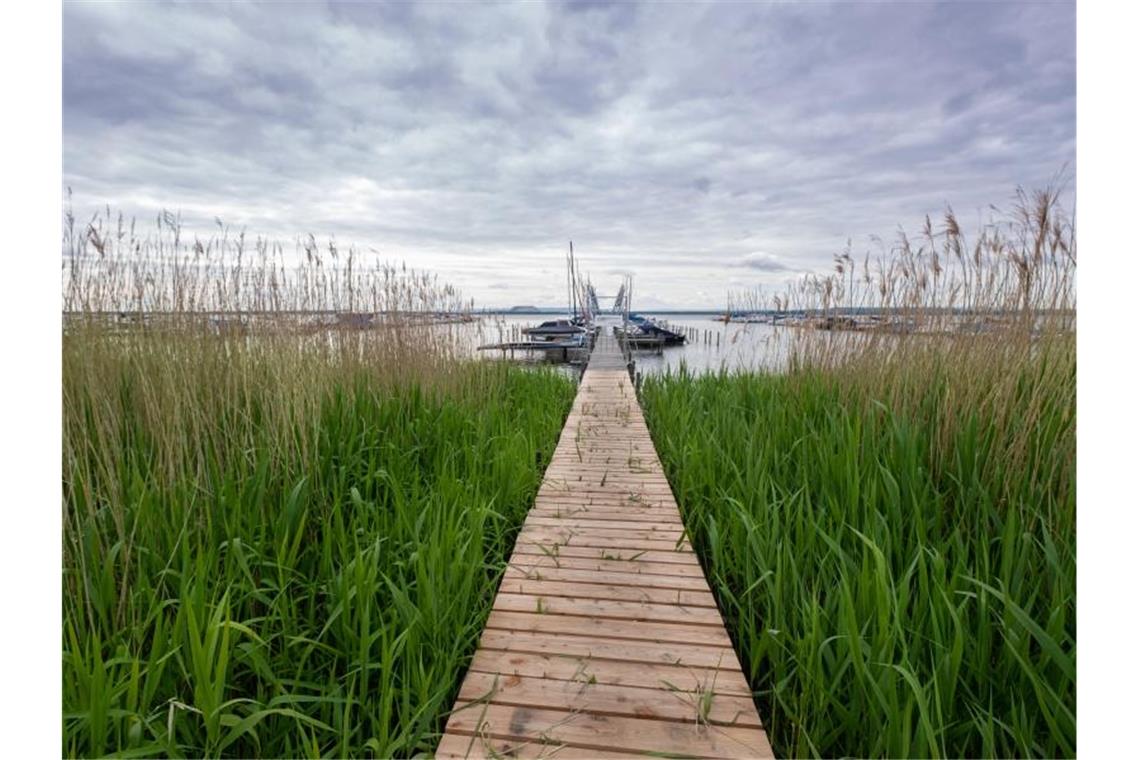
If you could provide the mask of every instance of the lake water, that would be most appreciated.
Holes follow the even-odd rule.
[[[750,323],[724,323],[707,314],[678,314],[658,315],[648,312],[642,314],[686,335],[688,339],[685,345],[635,352],[634,357],[637,371],[647,374],[678,370],[683,363],[690,371],[756,371],[779,372],[785,367],[790,346],[800,332],[794,328]],[[557,317],[553,315],[488,315],[465,327],[473,351],[478,345],[528,339],[520,330]],[[485,351],[480,353],[489,357],[502,356],[500,351]],[[529,361],[542,362],[542,358],[536,356]],[[515,353],[515,359],[521,359],[521,354]]]

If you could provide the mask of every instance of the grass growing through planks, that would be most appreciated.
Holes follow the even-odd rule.
[[[454,294],[392,267],[338,272],[331,258],[290,271],[219,265],[222,243],[197,243],[183,258],[171,240],[135,261],[115,235],[92,227],[75,240],[63,287],[72,311],[63,335],[63,754],[68,756],[199,757],[408,756],[432,751],[486,617],[511,546],[537,488],[572,400],[573,384],[561,375],[457,360],[447,332],[424,322],[423,314],[454,307]],[[320,308],[340,313],[363,298],[380,323],[378,329],[299,329],[291,310]],[[204,308],[242,324],[237,331],[211,329]],[[113,314],[123,308],[140,317],[125,326]]]
[[[1005,311],[1006,328],[975,335],[917,335],[870,341],[856,354],[800,356],[786,375],[649,376],[642,389],[647,421],[778,754],[790,756],[1075,756],[1076,745],[1075,339],[1071,332],[1048,330],[1047,308],[1062,314],[1073,305],[1050,289],[1047,299],[1027,298],[1032,312]],[[1040,280],[1013,249],[1014,287],[1034,288]],[[1068,272],[1049,272],[1068,289]],[[1054,229],[1046,209],[1038,228]],[[1032,232],[1019,240],[1041,250]]]

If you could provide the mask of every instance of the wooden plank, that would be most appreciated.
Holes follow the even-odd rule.
[[[578,425],[576,429],[572,427],[567,429],[566,433],[560,440],[560,444],[568,442],[572,444],[565,453],[573,454],[579,451],[588,451],[608,453],[628,453],[630,450],[648,455],[655,452],[655,446],[651,438],[646,436],[632,437],[626,437],[615,435],[613,430],[607,429],[603,431],[607,434],[604,439],[596,434],[604,430],[599,426]]]
[[[589,527],[577,529],[567,526],[563,527],[527,524],[519,533],[518,540],[524,540],[546,544],[557,543],[564,545],[645,548],[653,549],[687,551],[688,541],[679,536],[655,535],[649,530],[640,530],[596,528]]]
[[[631,541],[646,540],[670,540],[670,533],[674,542],[684,532],[683,525],[678,522],[659,523],[655,525],[617,526],[612,524],[596,526],[592,525],[575,525],[569,520],[551,523],[546,521],[540,522],[528,520],[519,535],[527,533],[556,535],[570,537],[586,536],[594,538],[612,538],[627,539]]]
[[[473,672],[515,674],[537,677],[582,682],[592,679],[599,683],[667,689],[670,684],[684,689],[715,688],[717,693],[750,697],[751,693],[741,675],[721,669],[700,666],[620,661],[514,651],[478,650],[468,671]]]
[[[480,641],[480,648],[501,650],[507,652],[524,652],[643,663],[701,667],[738,671],[740,667],[734,651],[728,646],[721,648],[672,642],[633,641],[625,640],[551,635],[524,631],[506,631],[495,629],[485,629]]]
[[[671,493],[644,494],[634,489],[611,488],[602,490],[585,488],[575,489],[548,487],[540,487],[535,500],[542,498],[553,498],[568,499],[578,502],[595,503],[612,503],[625,505],[635,501],[649,501],[653,503],[643,505],[664,509],[670,508],[677,509],[676,502]]]
[[[600,559],[628,559],[652,554],[654,559],[672,555],[679,557],[678,561],[697,562],[693,554],[693,549],[686,540],[678,547],[674,541],[623,541],[618,538],[598,538],[578,537],[572,541],[537,537],[530,533],[530,536],[519,536],[519,544],[515,546],[516,553],[537,554],[553,554],[557,556],[570,556],[593,557]]]
[[[614,461],[594,464],[587,468],[581,466],[585,463],[577,460],[576,455],[565,459],[553,460],[544,474],[545,479],[555,480],[561,478],[575,481],[588,477],[598,477],[608,473],[615,477],[623,476],[636,483],[644,482],[667,486],[668,482],[662,472],[642,472],[640,467],[636,469],[630,461],[632,458],[627,451],[623,455],[613,457]]]
[[[558,442],[560,448],[556,448],[555,455],[563,461],[577,462],[589,455],[599,458],[611,457],[613,461],[628,463],[640,460],[654,462],[654,466],[661,466],[660,460],[655,456],[656,452],[652,441],[615,437],[611,437],[604,443],[597,440],[599,432],[580,427],[577,432]]]
[[[547,524],[552,520],[564,521],[587,520],[593,522],[614,522],[641,523],[649,525],[664,525],[678,530],[679,521],[674,523],[675,516],[664,513],[656,513],[649,511],[624,511],[611,507],[576,507],[572,505],[540,506],[531,510],[530,519],[541,519]]]
[[[712,724],[762,727],[751,698],[717,694],[714,687],[710,689],[677,687],[664,690],[668,698],[662,698],[662,689],[603,684],[587,680],[582,682],[485,673],[477,673],[465,681],[456,703],[468,703],[483,700],[502,705],[531,706],[543,709],[565,709],[599,714],[697,723],[704,720]]]
[[[562,458],[551,462],[550,466],[586,468],[604,470],[608,468],[614,468],[615,474],[624,474],[633,476],[646,475],[654,475],[665,476],[664,470],[651,468],[636,459],[631,465],[628,453],[623,453],[619,456],[598,454],[584,452],[581,457],[574,454],[567,458]]]
[[[616,585],[578,581],[563,582],[545,578],[533,579],[512,577],[503,579],[499,593],[511,593],[547,597],[596,600],[610,600],[628,602],[643,602],[668,605],[672,604],[694,607],[717,607],[707,589],[694,591],[690,590],[658,588],[646,586]]]
[[[642,561],[653,563],[695,564],[696,560],[690,551],[673,551],[647,550],[631,548],[620,549],[583,546],[558,546],[556,550],[550,545],[520,540],[515,549],[515,555],[541,555],[550,556],[553,552],[558,557],[574,557],[587,559],[625,561]],[[512,564],[517,561],[512,557]]]
[[[541,489],[535,499],[536,506],[553,505],[573,505],[607,507],[619,510],[654,510],[671,515],[671,519],[679,521],[680,512],[672,498],[664,495],[656,494],[642,494],[627,490],[608,493],[589,492],[583,491],[575,494],[572,490]]]
[[[586,483],[572,483],[553,481],[545,481],[539,489],[550,494],[573,495],[577,497],[616,497],[628,499],[635,497],[654,498],[663,500],[667,498],[673,498],[673,494],[668,488],[640,486],[634,488],[615,483],[609,483],[605,485]]]
[[[576,454],[587,451],[608,453],[619,452],[627,456],[631,453],[648,453],[654,450],[654,444],[650,434],[628,427],[618,427],[613,425],[580,423],[576,424],[574,420],[570,420],[568,432],[572,432],[570,440],[573,444],[566,453]]]
[[[598,431],[592,426],[580,424],[576,426],[572,425],[565,430],[559,442],[568,442],[576,445],[566,446],[555,451],[555,455],[575,456],[585,451],[600,451],[604,449],[621,449],[621,453],[626,459],[631,452],[644,455],[648,459],[658,459],[648,455],[656,453],[651,436],[637,436],[615,435],[613,430],[606,430],[607,435],[604,439],[594,434]]]
[[[569,490],[575,492],[593,492],[613,488],[629,493],[651,493],[660,495],[671,494],[668,485],[655,482],[655,478],[664,476],[644,477],[639,473],[630,473],[599,471],[551,478],[543,483],[543,487],[550,491]]]
[[[642,493],[663,496],[673,494],[667,485],[658,483],[651,479],[644,479],[633,473],[625,475],[619,472],[609,472],[599,471],[592,473],[582,473],[572,476],[561,476],[544,481],[541,487],[549,491],[601,493],[611,489],[626,493]]]
[[[556,518],[561,520],[576,517],[586,520],[594,519],[625,520],[632,522],[648,522],[679,530],[684,528],[679,513],[664,508],[639,505],[628,501],[623,504],[572,502],[565,500],[544,500],[536,504],[532,511],[536,517]],[[647,528],[652,526],[641,526]]]
[[[654,478],[641,476],[641,474],[603,471],[555,477],[545,480],[541,487],[554,491],[567,490],[574,492],[596,492],[612,488],[629,493],[651,493],[660,495],[671,494],[668,485],[656,482]]]
[[[664,533],[653,535],[650,530],[651,526],[643,525],[641,530],[595,527],[571,528],[567,521],[560,525],[526,524],[519,533],[519,539],[549,543],[598,546],[624,546],[665,550],[672,550],[680,543],[682,547],[689,543],[681,534],[680,528],[673,526],[678,535],[670,536]],[[626,543],[615,545],[614,541]],[[680,547],[678,550],[688,551]]]
[[[559,494],[548,494],[535,499],[535,508],[559,510],[564,513],[591,509],[618,514],[641,515],[653,517],[661,521],[678,525],[682,524],[679,510],[662,499],[642,499],[625,497],[619,498],[593,498],[583,497],[575,498]]]
[[[564,547],[594,547],[619,549],[623,548],[683,553],[691,552],[691,546],[686,538],[672,539],[667,537],[653,538],[636,534],[629,530],[629,536],[613,535],[620,532],[610,532],[602,530],[584,530],[580,531],[560,530],[546,526],[523,527],[518,536],[517,541],[548,547],[556,545]]]
[[[623,461],[619,462],[602,462],[590,463],[583,461],[575,461],[562,464],[550,464],[563,469],[565,473],[554,476],[550,476],[550,480],[566,480],[572,483],[584,482],[588,480],[599,483],[603,475],[607,478],[607,483],[612,482],[635,486],[665,478],[663,473],[642,470],[634,467]],[[568,472],[572,468],[576,468],[577,472]]]
[[[683,525],[677,515],[662,510],[652,509],[624,508],[611,505],[597,505],[554,503],[545,503],[534,508],[531,516],[537,519],[543,519],[545,524],[554,525],[547,520],[560,520],[563,525],[576,519],[587,521],[622,521],[630,523],[641,523],[641,529],[652,529],[655,525],[678,531],[683,530]]]
[[[666,522],[660,521],[647,524],[636,521],[627,521],[613,520],[599,521],[587,516],[578,516],[571,518],[558,518],[532,513],[527,520],[527,526],[547,526],[575,531],[586,530],[620,530],[649,531],[651,535],[660,536],[668,535],[675,537],[683,534],[684,526],[679,522]]]
[[[659,514],[671,520],[680,520],[679,509],[665,497],[646,497],[627,493],[610,495],[606,494],[580,494],[576,496],[570,494],[550,492],[552,493],[541,493],[536,497],[535,506],[572,506],[607,508],[628,512],[632,514],[642,512]]]
[[[507,758],[550,760],[627,760],[634,758],[645,758],[644,753],[626,753],[604,750],[580,748],[558,743],[521,742],[504,739],[456,734],[445,734],[434,756],[450,760],[457,758],[500,760]]]
[[[642,622],[678,622],[716,626],[723,626],[716,606],[692,607],[682,605],[580,598],[567,598],[537,594],[516,594],[507,589],[497,595],[492,608],[506,611],[525,612],[554,615],[574,615]]]
[[[630,718],[579,712],[521,707],[485,703],[472,705],[452,714],[448,727],[449,732],[526,742],[565,744],[584,749],[606,751],[659,752],[661,747],[669,747],[671,752],[697,757],[742,758],[773,757],[763,732],[756,728]]]
[[[648,450],[641,452],[627,450],[620,453],[597,451],[569,451],[555,452],[551,462],[551,466],[571,467],[627,467],[629,472],[640,474],[665,474],[665,468],[650,459]]]
[[[551,566],[526,570],[520,567],[510,566],[504,574],[504,585],[510,580],[520,580],[563,581],[581,583],[600,583],[617,586],[627,586],[639,588],[698,591],[708,594],[709,588],[703,577],[665,576],[654,576],[641,573],[622,573],[591,569],[578,569],[565,567]]]
[[[534,613],[523,613],[492,610],[485,627],[489,629],[538,633],[560,636],[580,636],[668,644],[686,644],[724,648],[732,647],[724,628],[676,623],[659,623],[652,626],[631,626],[625,621],[579,616],[556,616]]]
[[[660,576],[704,579],[703,573],[699,565],[694,561],[664,563],[647,561],[643,557],[633,561],[617,560],[605,560],[597,558],[584,558],[565,556],[552,557],[542,554],[521,554],[517,553],[511,558],[509,566],[525,572],[538,568],[561,568],[583,570],[592,570],[609,573],[636,574],[643,574],[647,576]]]

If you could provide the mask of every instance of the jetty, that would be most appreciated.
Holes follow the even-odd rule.
[[[438,747],[436,757],[615,758],[641,755],[728,758],[772,757],[772,751],[749,688],[700,565],[692,549],[630,380],[627,356],[613,335],[600,329],[571,410],[533,506],[521,530],[485,628]]]
[[[498,350],[513,356],[516,351],[525,353],[530,352],[536,352],[548,355],[560,355],[563,362],[570,361],[571,357],[579,355],[590,350],[590,344],[575,340],[534,340],[530,341],[511,341],[477,346],[478,351],[493,350]]]

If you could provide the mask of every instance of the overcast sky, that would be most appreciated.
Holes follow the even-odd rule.
[[[148,218],[164,207],[203,227],[218,216],[230,226],[286,240],[305,232],[379,250],[386,259],[436,271],[482,305],[557,304],[564,300],[563,257],[569,239],[602,293],[615,293],[622,272],[634,273],[638,308],[724,305],[726,291],[778,285],[805,271],[825,271],[850,237],[858,254],[902,226],[913,231],[949,203],[966,218],[979,219],[991,203],[1007,207],[1016,186],[1041,187],[1066,165],[1075,174],[1075,11],[1072,3],[629,4],[592,2],[482,6],[451,4],[167,4],[67,2],[64,9],[64,178],[80,215],[103,204]]]

